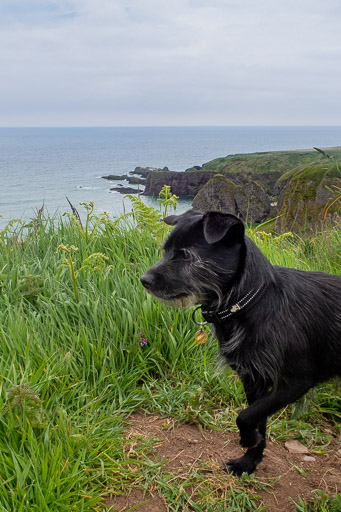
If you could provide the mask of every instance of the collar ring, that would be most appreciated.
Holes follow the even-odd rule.
[[[202,322],[198,322],[195,318],[195,314],[197,310],[199,310],[202,306],[200,305],[198,306],[193,310],[192,315],[192,319],[195,324],[201,327],[207,324],[208,322],[206,321]]]

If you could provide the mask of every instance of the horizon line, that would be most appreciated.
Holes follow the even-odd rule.
[[[230,124],[225,125],[221,124],[193,125],[190,124],[186,125],[158,125],[160,124],[152,125],[100,125],[94,124],[96,125],[27,125],[23,126],[19,125],[11,126],[0,126],[0,129],[26,129],[28,128],[33,129],[35,128],[40,129],[44,128],[48,129],[53,128],[61,128],[65,129],[69,128],[73,129],[75,128],[79,129],[84,128],[340,128],[341,124],[267,124],[240,124],[236,125]]]

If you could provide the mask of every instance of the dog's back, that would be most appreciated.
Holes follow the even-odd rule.
[[[230,319],[228,331],[232,333],[230,338],[226,332],[227,324],[217,324],[215,327],[222,354],[230,365],[240,373],[248,372],[254,379],[263,378],[273,386],[280,378],[289,381],[306,378],[311,386],[341,374],[341,276],[332,275],[319,272],[309,272],[281,267],[273,267],[273,278],[260,299],[245,315],[241,314]],[[241,296],[247,292],[240,290]]]
[[[287,354],[291,361],[296,361],[303,366],[300,370],[313,373],[315,382],[321,382],[336,375],[341,375],[341,276],[317,272],[310,272],[278,267],[274,267],[278,280],[278,285],[276,289],[279,307],[276,318],[280,318],[282,325],[282,337],[286,339]],[[310,362],[304,365],[304,358]],[[290,323],[294,328],[287,328]]]

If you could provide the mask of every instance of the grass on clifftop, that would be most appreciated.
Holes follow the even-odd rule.
[[[313,180],[318,182],[325,178],[341,178],[341,170],[339,166],[334,160],[328,161],[321,164],[312,164],[306,167],[301,168],[292,170],[285,173],[278,179],[279,183],[283,182],[288,181],[293,178],[297,181],[302,181]]]
[[[245,402],[241,384],[233,373],[216,372],[217,346],[215,341],[204,346],[197,346],[193,339],[195,327],[188,312],[166,308],[146,294],[138,279],[160,256],[160,243],[169,229],[159,222],[159,213],[135,202],[136,219],[123,218],[113,222],[106,217],[93,217],[91,205],[86,205],[88,217],[83,229],[73,215],[57,219],[45,218],[41,213],[27,226],[14,222],[0,233],[0,444],[0,512],[58,512],[107,510],[103,499],[133,486],[146,489],[161,478],[157,464],[149,459],[150,445],[142,443],[133,453],[127,452],[123,432],[126,420],[132,412],[142,409],[215,428],[234,428],[235,413]],[[334,230],[305,240],[289,235],[279,237],[255,231],[249,234],[273,263],[307,269],[341,273],[340,231]],[[309,409],[287,422],[283,415],[271,426],[270,433],[273,439],[285,440],[293,430],[298,431],[306,443],[322,450],[329,438],[319,427],[325,414],[333,422],[340,420],[341,412],[331,384],[314,393]],[[179,509],[170,501],[168,510],[185,510],[179,502]]]
[[[327,161],[328,157],[334,159],[341,160],[341,147],[335,148],[328,148],[327,153],[320,149],[320,154],[315,150],[278,151],[243,154],[229,155],[225,157],[217,158],[204,164],[201,170],[217,173],[250,173],[254,176],[264,173],[271,172],[285,173],[294,169],[303,168],[313,163],[318,164],[322,161]],[[194,167],[186,170],[189,171],[196,170]]]

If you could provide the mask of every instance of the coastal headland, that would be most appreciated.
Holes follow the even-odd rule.
[[[290,230],[297,231],[314,227],[327,219],[333,223],[338,222],[340,213],[341,201],[337,199],[341,194],[341,146],[331,148],[265,152],[229,155],[215,159],[201,165],[196,165],[181,172],[173,171],[165,167],[161,169],[136,167],[134,171],[123,176],[102,176],[110,180],[126,179],[129,186],[129,194],[133,189],[130,185],[139,185],[135,191],[148,196],[157,196],[164,185],[169,185],[173,194],[183,198],[193,198],[193,207],[200,210],[212,209],[233,213],[253,223],[260,223],[276,217],[280,219],[275,222],[278,230]],[[126,194],[127,188],[121,185],[113,189]]]

